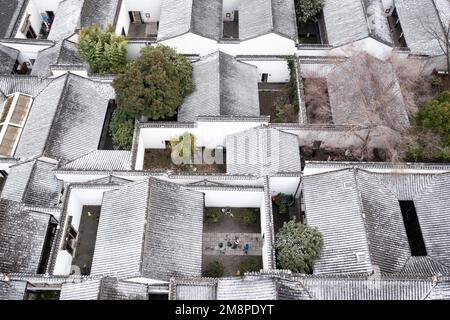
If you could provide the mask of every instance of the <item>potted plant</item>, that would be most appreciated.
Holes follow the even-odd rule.
[[[295,198],[291,195],[286,194],[282,193],[280,193],[275,197],[274,204],[278,209],[278,211],[280,214],[284,214],[288,213],[290,205],[291,207]]]

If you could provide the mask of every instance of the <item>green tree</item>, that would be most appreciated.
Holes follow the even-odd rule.
[[[430,129],[433,132],[440,135],[445,146],[450,147],[450,91],[443,91],[436,99],[429,102],[424,105],[415,116],[415,124],[418,126]]]
[[[114,111],[109,127],[111,132],[114,148],[119,149],[130,150],[132,146],[133,137],[134,131],[134,118],[128,114],[118,109]]]
[[[136,116],[146,116],[153,120],[163,119],[174,116],[181,105],[185,95],[193,91],[194,85],[192,78],[192,67],[189,61],[183,56],[179,54],[174,50],[165,46],[159,45],[155,47],[147,47],[142,49],[140,57],[129,65],[127,71],[114,79],[113,86],[116,92],[116,99],[119,108],[131,115]]]
[[[325,0],[295,0],[295,4],[297,19],[300,24],[307,22],[316,17],[319,12],[323,9],[325,2]]]
[[[127,68],[128,61],[127,54],[127,44],[125,36],[117,36],[114,32],[112,26],[108,25],[105,30],[101,30],[97,25],[94,24],[90,27],[81,28],[78,44],[77,45],[80,56],[89,64],[91,72],[96,73],[110,74],[123,73]]]
[[[291,270],[291,271],[297,273],[312,273],[315,259],[319,254],[323,246],[323,241],[322,236],[318,230],[305,224],[298,223],[293,220],[284,224],[276,236],[275,246],[277,254],[277,260],[279,268]]]

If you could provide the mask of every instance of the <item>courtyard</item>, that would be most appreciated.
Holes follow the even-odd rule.
[[[211,173],[226,173],[226,163],[225,165],[226,154],[224,149],[217,149],[212,151],[212,155],[217,155],[222,160],[223,164],[217,163],[212,164],[200,163],[203,161],[192,161],[192,164],[177,164],[172,161],[171,153],[173,149],[169,148],[164,149],[146,149],[144,161],[144,170],[157,172],[161,171],[186,172],[195,172],[208,174]],[[197,153],[194,159],[202,159],[201,155],[205,148],[198,148]]]
[[[220,276],[232,276],[241,275],[251,269],[258,272],[262,267],[262,254],[263,240],[261,234],[260,210],[253,208],[206,208],[205,211],[203,237],[203,259],[202,268],[204,276],[210,276],[210,269],[211,263],[217,263],[223,270]]]
[[[260,115],[270,116],[272,122],[297,122],[298,114],[288,114],[281,118],[279,113],[276,107],[282,107],[286,105],[290,104],[289,89],[289,83],[267,83],[263,82],[258,84],[258,88],[260,109]]]

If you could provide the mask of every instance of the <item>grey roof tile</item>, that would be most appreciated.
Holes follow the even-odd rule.
[[[119,7],[121,0],[104,0],[100,1],[96,0],[85,0],[82,8],[80,22],[82,27],[88,27],[95,24],[103,28],[110,24],[114,26]]]
[[[0,202],[0,273],[26,273],[35,274],[38,269],[50,219],[50,215],[37,212],[29,212],[23,211],[19,203],[2,199]]]
[[[275,300],[277,297],[277,293],[276,282],[272,279],[258,279],[237,278],[233,279],[219,279],[217,287],[217,300]]]
[[[287,37],[293,40],[296,40],[297,34],[297,30],[294,4],[294,0],[248,0],[240,2],[239,7],[239,36],[241,40],[246,40],[274,32]]]
[[[64,170],[102,170],[109,171],[116,170],[120,171],[124,170],[131,170],[131,151],[111,150],[96,150],[75,160],[64,165],[59,169]]]
[[[94,81],[70,74],[55,79],[35,98],[16,151],[16,156],[26,158],[41,155],[45,155],[66,161],[70,161],[88,153],[97,150],[109,101],[115,96],[111,84]]]
[[[271,128],[264,126],[254,128],[232,135],[226,137],[226,152],[227,174],[244,174],[263,175],[276,173],[301,172],[298,136]]]
[[[192,32],[199,35],[216,40],[220,39],[222,32],[222,0],[163,0],[161,10],[161,14],[158,35],[158,40],[164,40],[182,35],[189,32]]]
[[[41,206],[53,206],[57,205],[59,185],[53,171],[56,167],[56,164],[53,164],[42,161],[30,161],[25,163],[12,166],[2,192],[2,198],[13,201],[22,202],[28,205]]]
[[[439,15],[433,2],[433,0],[395,0],[395,5],[403,32],[407,44],[413,54],[434,55],[442,55],[443,51],[440,47],[439,42],[433,34],[433,32],[438,32],[438,34],[443,35],[443,30]]]
[[[27,281],[0,281],[0,300],[23,300],[25,295],[27,285]]]
[[[238,61],[233,57],[221,52],[216,52],[201,59],[193,64],[193,76],[196,86],[195,91],[186,97],[178,113],[178,121],[183,122],[191,122],[196,120],[198,116],[233,116],[240,117],[260,115],[258,91],[258,75],[255,67]]]
[[[173,276],[199,276],[201,272],[203,219],[203,194],[198,192],[189,190],[179,185],[150,178],[141,182],[124,185],[119,189],[105,193],[103,203],[92,269],[92,274],[106,274],[124,276],[141,276],[154,279],[168,280]],[[122,243],[128,243],[125,248]]]
[[[11,74],[14,68],[14,66],[19,55],[19,51],[17,50],[0,44],[0,74]]]
[[[0,38],[9,38],[13,29],[15,23],[18,18],[19,13],[24,3],[24,0],[0,0]]]
[[[81,11],[83,6],[84,0],[66,0],[60,2],[56,11],[55,12],[55,19],[52,25],[50,32],[48,36],[48,40],[57,41],[61,41],[74,34],[76,30],[80,25],[80,21]]]
[[[401,273],[411,275],[431,275],[447,273],[450,266],[449,242],[450,222],[446,209],[450,204],[447,196],[450,185],[450,173],[434,173],[375,173],[362,170],[343,169],[336,171],[303,177],[307,218],[310,224],[319,228],[324,237],[324,247],[315,264],[314,271],[317,274],[325,273],[329,274],[362,273],[372,271],[372,265],[377,265],[383,273]],[[400,199],[414,201],[427,252],[427,257],[412,257],[399,203]],[[358,252],[366,263],[366,268],[358,269]],[[354,257],[346,256],[345,252],[354,253]],[[364,244],[360,249],[358,243]]]

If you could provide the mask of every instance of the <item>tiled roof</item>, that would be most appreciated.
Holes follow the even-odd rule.
[[[69,74],[53,80],[35,99],[33,104],[16,151],[16,157],[27,158],[40,155],[44,155],[67,161],[73,160],[92,151],[97,150],[109,101],[115,95],[109,83],[96,82],[75,75]]]
[[[24,298],[27,285],[27,282],[23,281],[0,281],[0,300],[23,300]]]
[[[18,18],[18,15],[23,5],[25,0],[0,0],[0,9],[1,7],[0,16],[0,38],[9,38],[13,29],[15,23]]]
[[[59,169],[64,170],[101,170],[110,171],[115,170],[120,171],[131,170],[131,151],[111,150],[96,150],[75,160],[64,165]]]
[[[438,40],[433,33],[436,32],[442,36],[443,32],[442,26],[439,15],[433,2],[433,0],[395,0],[395,5],[403,32],[407,44],[413,54],[434,55],[442,55],[443,53]]]
[[[106,27],[109,23],[114,26],[117,14],[119,10],[120,0],[104,0],[100,1],[96,0],[84,0],[84,2],[81,13],[81,27],[88,27],[92,25],[92,24],[96,24],[102,28]]]
[[[315,274],[340,274],[372,272],[375,265],[384,273],[427,274],[447,274],[450,270],[450,254],[449,250],[450,218],[446,209],[450,204],[450,200],[447,195],[450,184],[450,174],[430,174],[375,173],[356,169],[343,169],[341,170],[304,177],[304,189],[307,219],[309,224],[318,227],[324,238],[324,247],[315,264],[314,269]],[[428,255],[427,258],[412,257],[399,204],[399,200],[410,200],[414,201],[421,229]]]
[[[209,281],[205,280],[199,281],[188,279],[184,281],[178,278],[173,278],[170,283],[172,296],[169,298],[175,300],[216,300],[216,293],[217,281],[212,279]]]
[[[274,32],[296,41],[297,31],[296,18],[294,4],[294,0],[248,0],[240,2],[239,7],[239,38],[242,40],[246,40]]]
[[[13,201],[22,202],[28,205],[41,206],[47,206],[49,207],[57,205],[59,184],[53,172],[56,167],[56,164],[48,163],[43,161],[35,160],[13,166],[12,166],[9,173],[2,192],[2,198]]]
[[[56,11],[55,12],[55,19],[52,25],[50,32],[48,36],[48,40],[57,41],[61,41],[74,34],[76,30],[79,26],[80,22],[81,11],[83,6],[84,0],[66,0],[60,2]]]
[[[277,296],[276,282],[272,279],[258,279],[236,278],[234,279],[219,279],[217,287],[217,300],[275,300]]]
[[[333,123],[337,125],[364,125],[371,124],[384,125],[390,128],[397,128],[401,129],[409,126],[409,122],[404,103],[399,83],[392,64],[380,60],[368,54],[356,54],[345,62],[336,65],[327,77],[329,98],[333,120]],[[377,70],[377,76],[367,72],[367,69],[373,71]],[[390,116],[383,116],[386,114]]]
[[[267,127],[268,126],[261,126],[244,131],[233,135],[227,136],[226,140],[227,174],[245,174],[264,175],[273,173],[300,172],[300,157],[298,137],[295,135]]]
[[[199,292],[204,293],[206,289],[210,292],[217,291],[217,296],[209,295],[209,300],[221,299],[240,300],[251,300],[255,299],[264,300],[278,299],[283,300],[435,300],[450,299],[450,280],[445,277],[435,279],[425,278],[415,278],[398,276],[394,277],[388,277],[382,276],[378,278],[363,276],[350,275],[346,277],[338,277],[282,275],[259,275],[247,275],[241,278],[225,278],[213,280],[201,278],[181,279],[172,279],[170,284],[171,300],[190,300],[189,296],[183,290],[189,286],[188,292],[194,295]],[[206,298],[206,293],[201,297]]]
[[[256,67],[248,64],[237,61],[234,57],[219,51],[203,58],[193,64],[193,76],[196,86],[195,91],[186,97],[178,113],[178,121],[183,122],[191,122],[197,120],[197,116],[234,116],[238,117],[255,116],[260,116],[258,89],[258,75]]]
[[[141,276],[154,279],[167,280],[173,276],[199,276],[201,272],[203,215],[203,194],[198,192],[189,190],[179,185],[151,178],[143,181],[122,186],[119,190],[105,192],[92,268],[92,274],[107,274],[125,276]],[[127,246],[122,245],[126,242]]]
[[[0,273],[26,273],[35,274],[39,266],[42,251],[50,220],[50,215],[37,212],[29,212],[23,211],[19,203],[2,199],[0,202]]]
[[[0,75],[0,92],[6,95],[12,94],[18,92],[26,94],[33,96],[37,95],[49,85],[53,80],[49,79],[41,79],[37,77],[33,76],[6,75],[5,75]]]
[[[148,297],[148,285],[123,281],[116,278],[104,277],[106,278],[89,279],[85,281],[72,283],[68,282],[62,285],[60,300],[146,300]]]
[[[0,74],[11,74],[19,54],[19,51],[15,49],[0,44]]]
[[[159,28],[158,33],[158,40],[161,41],[179,36],[189,32],[215,40],[219,40],[222,34],[222,0],[163,0],[162,4]]]
[[[327,37],[330,44],[335,45],[343,44],[362,39],[369,36],[369,31],[364,9],[361,0],[327,0],[323,9],[325,25],[326,25]]]
[[[52,72],[51,67],[55,65],[60,66],[69,67],[78,66],[82,66],[87,70],[87,65],[82,59],[79,55],[76,48],[76,44],[68,40],[63,40],[56,43],[52,46],[39,52],[31,73],[33,76],[37,76],[43,78],[52,76]]]

